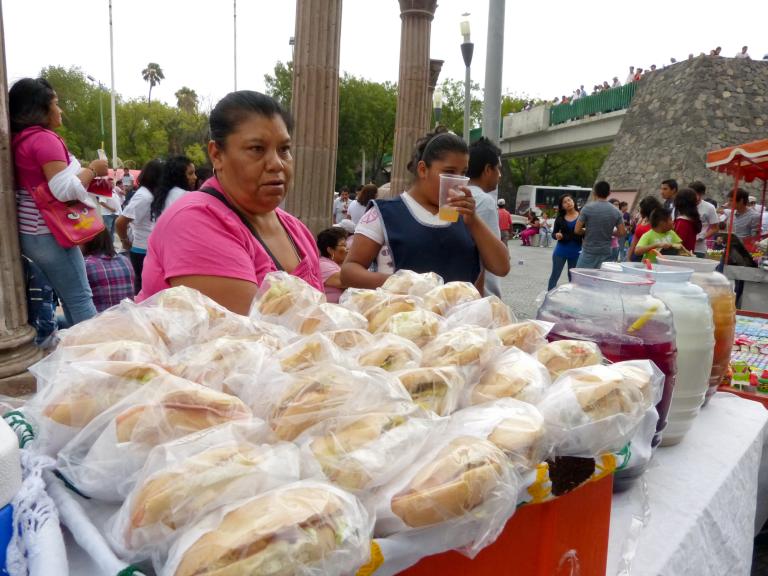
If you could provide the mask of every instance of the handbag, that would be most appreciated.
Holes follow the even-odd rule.
[[[54,197],[47,183],[43,183],[31,190],[30,193],[46,225],[57,242],[64,248],[68,248],[88,242],[98,235],[105,227],[99,209],[91,207],[79,201],[62,202]]]
[[[113,194],[113,190],[112,186],[109,182],[109,179],[105,177],[96,177],[92,179],[92,180],[87,189],[89,193],[111,198]]]

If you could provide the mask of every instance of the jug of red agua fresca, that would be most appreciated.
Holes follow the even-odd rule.
[[[672,314],[663,301],[651,295],[652,280],[604,270],[574,269],[571,273],[571,283],[561,285],[547,294],[538,312],[537,318],[555,324],[548,336],[549,340],[571,339],[588,340],[597,343],[606,359],[612,362],[645,359],[652,360],[665,375],[663,394],[656,407],[659,417],[652,443],[654,447],[660,443],[662,433],[665,428],[677,372],[675,331]],[[626,485],[643,472],[644,466],[617,471],[615,480]]]

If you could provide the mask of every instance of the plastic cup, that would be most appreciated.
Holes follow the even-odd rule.
[[[459,215],[458,211],[447,203],[451,198],[464,196],[464,192],[459,189],[460,186],[466,186],[470,178],[462,176],[449,174],[440,174],[439,203],[439,211],[438,216],[440,220],[451,222],[457,222]]]

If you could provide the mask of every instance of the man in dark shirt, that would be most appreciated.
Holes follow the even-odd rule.
[[[602,263],[611,260],[611,241],[613,236],[625,236],[626,232],[621,212],[607,200],[610,193],[610,185],[604,181],[596,183],[593,192],[595,200],[585,205],[580,214],[575,229],[575,233],[584,236],[581,253],[577,264],[577,268],[590,268],[597,269],[601,267]]]

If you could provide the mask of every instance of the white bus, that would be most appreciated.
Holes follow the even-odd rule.
[[[561,196],[565,194],[571,195],[574,199],[579,210],[587,203],[592,192],[591,188],[585,188],[574,186],[567,186],[563,187],[553,186],[522,185],[518,187],[515,208],[515,213],[521,215],[527,214],[531,208],[539,215],[544,211],[551,215],[553,211],[557,210],[558,202]]]

